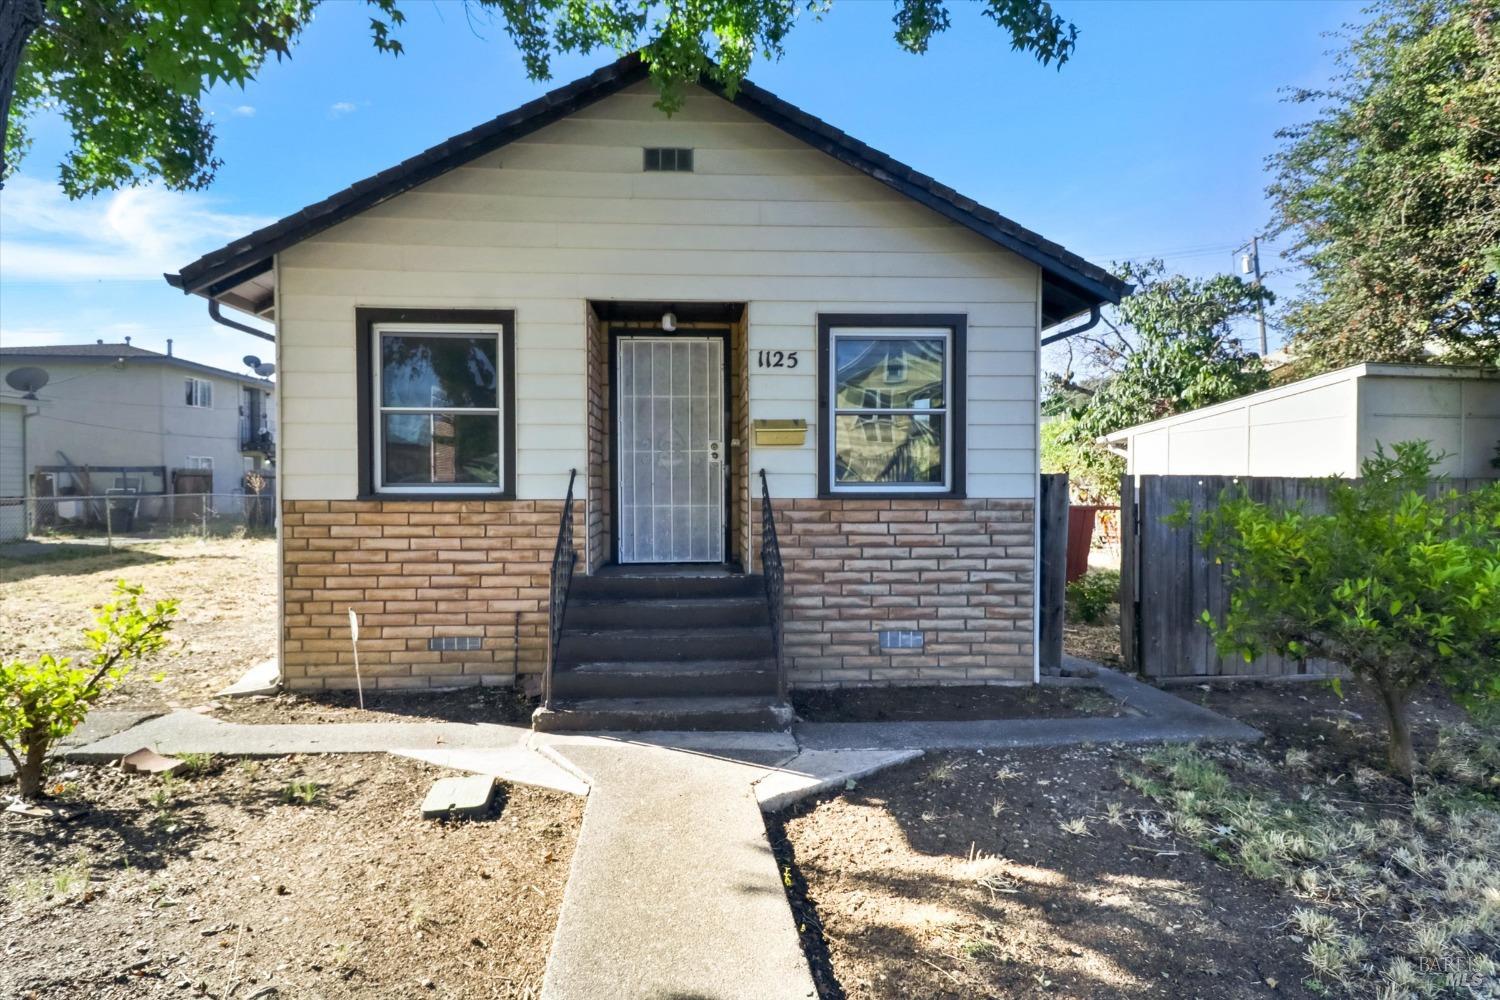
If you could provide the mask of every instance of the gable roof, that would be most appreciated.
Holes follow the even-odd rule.
[[[431,148],[206,255],[165,277],[172,286],[258,314],[269,310],[267,274],[274,254],[444,173],[513,142],[648,77],[647,66],[634,53]],[[732,99],[706,77],[700,85],[762,120],[1039,266],[1044,274],[1043,321],[1048,326],[1107,302],[1114,303],[1131,291],[1130,286],[1074,253],[860,141],[745,80]]]
[[[136,364],[165,365],[188,371],[225,378],[272,391],[275,384],[266,379],[230,371],[123,343],[96,342],[76,345],[48,345],[0,347],[0,363],[13,364],[26,362],[69,361],[111,361],[124,359]]]

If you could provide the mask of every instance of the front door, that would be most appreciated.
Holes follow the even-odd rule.
[[[617,340],[617,438],[618,562],[623,563],[723,562],[725,549],[724,470],[724,341],[719,337],[621,335]]]

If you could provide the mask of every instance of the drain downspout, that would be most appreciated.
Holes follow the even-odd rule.
[[[1074,327],[1041,339],[1040,346],[1044,347],[1059,341],[1089,330],[1096,326],[1101,320],[1101,307],[1097,303],[1089,309],[1089,319],[1080,326]]]
[[[220,311],[220,303],[214,299],[208,299],[208,312],[210,317],[214,322],[234,330],[252,335],[274,343],[276,339],[273,335],[223,316]]]

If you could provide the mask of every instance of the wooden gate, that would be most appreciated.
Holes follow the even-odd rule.
[[[1195,525],[1174,527],[1163,520],[1185,502],[1196,516],[1215,503],[1223,490],[1232,484],[1242,484],[1252,499],[1280,507],[1302,502],[1311,513],[1326,510],[1327,480],[1278,477],[1178,476],[1121,477],[1121,630],[1122,654],[1126,668],[1150,677],[1169,680],[1205,677],[1246,678],[1301,676],[1331,676],[1340,670],[1335,664],[1320,660],[1301,661],[1269,654],[1247,663],[1240,656],[1220,657],[1201,616],[1205,609],[1218,619],[1227,611],[1229,595],[1224,569],[1214,563],[1201,546]],[[1435,484],[1435,488],[1466,490],[1494,481],[1486,479],[1457,479]]]

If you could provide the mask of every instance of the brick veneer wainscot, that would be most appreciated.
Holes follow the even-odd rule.
[[[513,683],[517,672],[540,672],[545,664],[549,575],[562,501],[324,501],[290,500],[283,503],[284,553],[284,681],[293,689],[353,688],[355,677],[347,613],[351,607],[360,615],[360,668],[366,687],[437,687]],[[481,637],[480,650],[428,650],[428,639],[451,636]],[[575,504],[575,538],[583,539],[583,503]]]
[[[1029,500],[902,500],[802,499],[778,501],[772,497],[786,579],[786,652],[793,687],[929,683],[958,684],[1031,682],[1033,678],[1033,594],[1034,564],[1033,503]],[[877,634],[884,629],[922,629],[926,644],[920,652],[881,652]],[[759,499],[753,521],[759,546]]]

